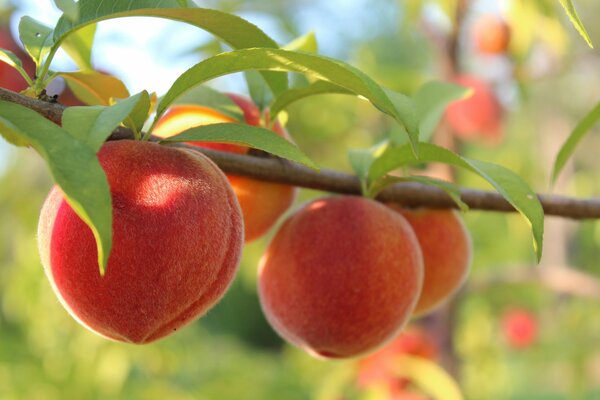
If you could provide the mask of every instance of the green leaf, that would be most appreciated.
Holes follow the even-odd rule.
[[[145,90],[134,96],[129,99],[117,101],[117,106],[126,107],[122,104],[131,101],[135,103],[135,105],[127,117],[123,122],[124,126],[133,130],[136,136],[141,132],[151,112],[152,102],[150,94]]]
[[[19,25],[19,34],[26,51],[31,57],[37,66],[39,67],[46,56],[50,51],[54,43],[52,35],[53,34],[53,30],[30,17],[26,16],[21,18]]]
[[[407,378],[427,395],[436,400],[463,400],[464,398],[456,381],[444,370],[437,364],[425,358],[402,354],[397,356],[392,364],[392,371],[400,377]]]
[[[576,126],[560,149],[553,166],[553,170],[551,179],[551,183],[554,184],[558,176],[566,163],[573,153],[577,145],[590,130],[600,119],[600,101]]]
[[[59,44],[73,31],[90,24],[109,19],[136,16],[158,17],[187,23],[203,29],[218,37],[231,46],[236,49],[254,47],[268,47],[277,48],[278,44],[255,25],[241,18],[234,15],[215,10],[199,8],[186,8],[181,6],[186,2],[174,0],[140,0],[134,1],[112,0],[79,0],[80,9],[79,20],[74,23],[65,17],[61,17],[54,31],[54,41]],[[287,76],[283,74],[265,72],[263,77],[275,93],[287,89]]]
[[[92,48],[95,36],[97,25],[93,24],[76,31],[67,37],[62,43],[62,47],[75,62],[79,67],[85,70],[93,70],[92,59]]]
[[[244,71],[244,76],[248,89],[248,91],[253,102],[261,112],[272,100],[273,96],[268,86],[262,78],[261,80],[261,74],[256,71]]]
[[[294,102],[310,96],[324,94],[337,94],[354,95],[354,92],[337,85],[331,83],[327,81],[321,81],[319,80],[306,87],[300,88],[289,89],[279,95],[272,104],[270,108],[272,116],[276,116],[280,112]]]
[[[354,171],[361,183],[362,192],[364,196],[375,197],[373,196],[369,196],[368,185],[368,174],[374,160],[382,154],[386,149],[388,145],[388,141],[385,141],[366,149],[354,149],[348,151],[348,159]]]
[[[22,62],[15,54],[8,50],[0,49],[0,62],[4,62],[18,71],[23,77],[27,81],[28,85],[32,85],[32,81],[23,67]]]
[[[27,108],[10,102],[0,101],[0,131],[4,134],[8,131],[30,144],[45,160],[55,181],[62,190],[68,202],[74,210],[91,229],[96,239],[100,272],[104,273],[112,245],[112,214],[111,197],[108,182],[94,151],[84,143],[76,139],[63,129],[47,120],[37,113]]]
[[[204,85],[193,87],[172,104],[188,104],[205,106],[218,111],[240,122],[244,122],[245,120],[244,114],[240,107],[225,94],[209,87]]]
[[[318,53],[318,46],[316,36],[314,32],[310,32],[306,34],[295,39],[286,45],[282,46],[282,49],[293,51],[300,51],[312,53]]]
[[[144,91],[127,99],[118,101],[115,105],[109,107],[101,106],[77,107],[70,107],[66,109],[63,114],[62,121],[63,128],[79,140],[87,145],[96,153],[108,137],[113,131],[117,127],[128,117],[137,118],[136,116],[132,116],[138,106],[147,107],[143,114],[147,115],[150,103],[148,93]]]
[[[590,48],[593,48],[593,44],[586,30],[575,9],[573,2],[570,0],[560,0],[560,2],[568,16],[572,24],[586,42]]]
[[[79,7],[77,3],[73,0],[54,0],[54,2],[59,9],[64,13],[65,17],[71,21],[77,21],[79,17]]]
[[[414,100],[416,105],[419,118],[420,141],[428,141],[435,130],[447,106],[452,102],[472,95],[472,89],[450,83],[436,81],[432,81],[421,86],[414,96]]]
[[[482,161],[464,158],[444,148],[429,143],[419,143],[420,152],[418,160],[407,145],[388,148],[383,155],[373,162],[369,174],[369,184],[371,185],[391,171],[403,166],[425,162],[439,162],[462,168],[477,174],[487,181],[518,211],[526,218],[532,230],[534,241],[534,247],[539,261],[542,253],[544,222],[544,212],[537,196],[520,176],[502,166]]]
[[[368,99],[381,111],[391,116],[398,122],[406,127],[410,134],[411,142],[416,150],[418,129],[413,118],[416,113],[413,109],[411,99],[396,93],[391,92],[393,99],[389,97],[385,90],[364,73],[357,69],[338,60],[316,55],[279,49],[254,48],[231,51],[214,56],[203,61],[192,67],[178,78],[158,105],[156,121],[160,117],[173,101],[186,92],[189,88],[220,76],[232,73],[250,70],[284,71],[300,73],[323,81],[327,81]]]
[[[297,146],[268,129],[237,123],[218,123],[192,128],[181,133],[163,140],[162,142],[214,142],[235,144],[247,146],[258,149],[289,160],[295,161],[313,169],[318,170],[318,166],[300,150]]]
[[[116,77],[95,71],[81,71],[77,72],[64,72],[58,73],[54,76],[62,76],[77,98],[89,105],[110,105],[112,98],[129,98],[129,93],[123,82]]]

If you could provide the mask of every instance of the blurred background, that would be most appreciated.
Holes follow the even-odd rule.
[[[38,211],[52,184],[48,172],[35,152],[10,146],[0,139],[0,399],[429,399],[417,383],[404,384],[399,393],[371,385],[364,375],[364,361],[320,361],[282,342],[263,319],[256,293],[256,265],[272,234],[245,247],[239,275],[226,296],[209,314],[171,337],[144,347],[106,341],[79,326],[58,303],[43,272],[37,252],[36,237]],[[499,163],[522,175],[537,192],[548,192],[552,163],[560,146],[580,119],[600,100],[600,53],[588,47],[570,24],[558,1],[532,0],[415,0],[407,1],[209,0],[196,2],[201,6],[231,12],[250,20],[282,44],[313,30],[322,54],[339,58],[365,71],[381,84],[411,95],[421,84],[433,79],[468,82],[489,91],[495,105],[492,123],[469,130],[444,119],[432,140],[473,158]],[[600,399],[600,224],[591,221],[579,222],[547,217],[543,261],[536,266],[529,228],[519,215],[469,211],[464,217],[473,236],[474,256],[472,270],[463,290],[436,313],[413,323],[432,345],[428,356],[456,379],[466,399]],[[158,19],[132,18],[100,22],[93,57],[95,67],[121,77],[132,93],[145,89],[163,94],[176,77],[201,59],[227,49],[202,30]],[[321,166],[349,172],[346,150],[368,147],[395,129],[390,120],[367,103],[350,97],[327,95],[301,101],[290,107],[287,127],[297,144]],[[600,136],[597,128],[582,143],[552,192],[582,198],[600,194]],[[8,47],[8,32],[16,33],[19,18],[26,14],[52,26],[60,15],[51,1],[0,1],[2,9],[14,8],[12,15],[5,11],[0,47]],[[476,42],[483,17],[488,28],[494,19],[503,21],[511,33],[506,52],[487,51]],[[594,0],[576,0],[576,6],[593,42],[600,45],[600,3]],[[434,168],[432,172],[469,187],[489,189],[478,177]],[[215,89],[248,93],[242,76],[232,75],[210,83]],[[64,54],[53,65],[56,70],[76,69]],[[303,189],[294,208],[322,193]]]

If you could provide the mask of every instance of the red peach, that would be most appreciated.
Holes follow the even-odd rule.
[[[506,53],[509,44],[511,32],[507,23],[500,17],[493,15],[484,15],[477,20],[473,26],[472,31],[472,35],[477,49],[484,54],[491,54],[493,55]]]
[[[401,215],[372,200],[351,196],[322,198],[309,203],[285,221],[271,242],[260,263],[258,281],[259,299],[268,321],[283,338],[314,355],[329,358],[351,357],[375,350],[396,336],[411,315],[421,290],[423,275],[422,255],[413,231]]]
[[[426,331],[416,326],[412,326],[405,330],[395,339],[390,343],[378,351],[359,361],[358,366],[358,376],[357,383],[359,388],[365,389],[373,385],[384,385],[391,399],[399,399],[403,396],[413,394],[406,391],[411,380],[395,375],[393,364],[400,355],[410,355],[428,359],[434,361],[437,357],[439,352],[436,344]]]
[[[182,150],[147,142],[125,140],[106,143],[97,154],[107,176],[112,196],[113,216],[113,245],[105,275],[100,276],[95,239],[91,231],[66,202],[60,190],[56,186],[50,193],[42,209],[38,234],[41,259],[52,287],[62,304],[77,321],[97,334],[114,340],[139,344],[148,343],[168,335],[207,312],[224,294],[236,272],[243,244],[242,216],[236,198],[223,173],[206,157]]]
[[[525,309],[515,308],[505,312],[502,317],[502,330],[507,341],[510,346],[517,349],[525,349],[536,341],[538,332],[538,325],[537,320],[531,312]]]
[[[266,233],[277,220],[291,205],[296,197],[297,189],[292,186],[256,180],[245,177],[228,175],[229,180],[238,198],[244,217],[246,242],[253,241]],[[170,137],[192,127],[216,123],[235,122],[233,118],[217,110],[202,106],[194,105],[175,105],[169,109],[156,126],[153,132],[158,137]],[[242,109],[246,124],[257,126],[261,126],[261,114],[259,109],[247,98],[233,94],[226,94]],[[200,142],[189,143],[202,147],[242,154],[248,153],[249,148],[242,146],[227,144]],[[289,139],[289,133],[278,123],[274,123],[273,130],[279,135]]]
[[[458,137],[464,140],[483,139],[488,142],[493,143],[498,143],[501,139],[501,127],[502,109],[491,86],[479,78],[468,75],[458,77],[453,81],[457,84],[471,88],[473,91],[472,95],[468,98],[456,101],[452,103],[447,107],[445,115],[447,122]]]
[[[414,315],[422,315],[430,312],[446,300],[461,287],[469,271],[472,255],[472,248],[470,236],[459,215],[455,210],[407,209],[391,204],[389,206],[403,215],[414,230],[422,250],[424,261],[424,284],[418,303],[414,311]]]

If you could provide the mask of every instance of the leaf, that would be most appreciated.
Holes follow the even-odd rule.
[[[69,107],[63,112],[62,122],[63,128],[79,140],[87,145],[96,153],[108,137],[124,120],[133,114],[138,106],[147,107],[143,114],[147,115],[150,102],[148,93],[143,91],[127,99],[118,101],[115,105],[109,107],[101,106],[75,107]],[[138,118],[135,115],[131,118]]]
[[[253,102],[261,111],[265,109],[267,105],[272,101],[273,96],[271,92],[263,79],[261,79],[261,74],[256,71],[245,71],[244,76],[250,96]]]
[[[25,70],[24,70],[22,62],[15,54],[8,50],[0,49],[0,61],[5,63],[12,67],[20,73],[29,85],[32,85],[32,81]]]
[[[238,121],[243,122],[245,121],[244,114],[240,107],[225,94],[204,85],[192,88],[174,102],[174,104],[188,104],[205,106],[218,111]]]
[[[204,60],[189,69],[178,78],[158,105],[156,120],[160,117],[172,102],[192,87],[217,77],[232,73],[250,70],[284,71],[300,73],[320,80],[329,82],[368,99],[381,111],[391,116],[398,122],[406,127],[409,132],[414,151],[416,149],[418,134],[417,128],[412,117],[414,113],[411,98],[389,91],[393,96],[393,100],[389,97],[385,90],[363,72],[343,62],[322,56],[279,49],[253,48],[239,50],[223,53]]]
[[[593,48],[593,44],[585,28],[576,11],[572,0],[560,0],[560,2],[568,16],[572,24],[586,42],[590,48]]]
[[[457,383],[448,373],[435,363],[425,358],[403,354],[396,357],[392,365],[394,373],[401,377],[410,379],[415,385],[434,400],[463,400],[463,396]]]
[[[590,130],[600,119],[600,101],[576,126],[560,149],[555,160],[551,179],[551,183],[554,184],[558,176],[566,163],[573,153],[577,145]]]
[[[92,48],[95,36],[97,25],[93,24],[76,31],[67,37],[62,43],[62,47],[75,62],[79,67],[85,70],[93,70],[92,61]]]
[[[369,173],[369,184],[371,185],[391,171],[400,167],[412,164],[426,162],[439,162],[462,168],[477,174],[487,181],[518,211],[526,218],[532,230],[534,241],[534,248],[539,262],[542,252],[544,224],[544,212],[537,196],[520,176],[502,166],[482,161],[464,158],[444,148],[428,143],[419,143],[420,152],[419,159],[415,158],[408,145],[388,148],[383,154],[372,163]]]
[[[77,21],[79,17],[79,7],[77,3],[73,0],[54,0],[54,2],[59,9],[64,13],[65,17],[71,21]]]
[[[162,142],[216,142],[243,145],[258,149],[289,160],[295,161],[315,170],[319,169],[317,165],[309,158],[295,145],[268,129],[237,123],[218,123],[192,128],[181,133],[163,140]]]
[[[52,35],[53,34],[53,30],[30,17],[26,16],[21,18],[19,25],[19,34],[26,51],[31,57],[37,66],[39,67],[46,56],[50,51],[54,43]]]
[[[235,49],[253,47],[268,47],[277,48],[278,44],[255,25],[237,16],[215,10],[200,8],[186,8],[181,6],[186,2],[174,0],[140,0],[134,1],[112,0],[79,0],[80,10],[79,19],[75,24],[64,16],[59,20],[54,32],[54,41],[59,44],[73,31],[90,24],[104,20],[125,17],[138,16],[159,17],[187,23],[203,29],[218,37]],[[276,93],[287,89],[287,76],[284,74],[267,72],[262,74],[271,89]]]
[[[131,97],[130,99],[119,101],[116,104],[123,106],[123,102],[131,101],[135,102],[135,105],[127,117],[123,122],[124,126],[133,130],[136,136],[141,132],[151,112],[152,106],[152,100],[150,94],[145,90]],[[137,97],[137,101],[134,99]]]
[[[294,102],[310,96],[324,94],[338,94],[355,95],[352,91],[326,81],[319,80],[306,87],[302,88],[289,89],[279,95],[272,104],[270,108],[272,116],[275,116],[284,109]]]
[[[310,32],[306,34],[295,39],[289,43],[281,47],[283,49],[293,51],[300,51],[312,53],[318,53],[318,46],[316,36],[314,32]]]
[[[62,76],[77,98],[89,105],[110,105],[110,98],[129,98],[129,93],[122,81],[115,77],[95,71],[81,71],[77,72],[65,72],[57,73],[56,76]]]
[[[362,195],[369,196],[368,187],[368,174],[373,161],[384,152],[388,145],[388,141],[385,141],[366,149],[354,149],[348,151],[348,159],[354,171],[361,183]],[[368,197],[374,197],[373,195]]]
[[[112,214],[111,197],[107,179],[99,163],[94,151],[84,143],[76,139],[63,129],[47,120],[37,113],[25,107],[10,102],[0,101],[0,131],[4,134],[8,131],[28,142],[45,160],[55,181],[62,190],[68,202],[74,210],[91,229],[96,239],[100,272],[104,273],[112,245]]]
[[[434,132],[447,106],[454,101],[470,96],[472,93],[472,89],[450,83],[435,81],[431,81],[421,86],[414,96],[414,101],[416,105],[419,122],[420,141],[428,141],[431,136]]]

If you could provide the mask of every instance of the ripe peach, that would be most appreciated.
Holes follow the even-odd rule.
[[[501,127],[502,109],[491,86],[477,77],[468,75],[464,75],[455,79],[454,82],[460,85],[472,88],[474,93],[468,98],[456,101],[452,103],[447,107],[445,115],[447,122],[459,138],[465,140],[482,139],[490,143],[498,143],[501,139]]]
[[[357,383],[359,388],[366,389],[373,385],[383,385],[388,394],[390,399],[399,399],[412,394],[407,391],[410,383],[410,379],[397,375],[394,371],[393,364],[400,355],[410,355],[428,359],[434,361],[437,357],[439,352],[435,343],[426,331],[416,326],[411,326],[400,334],[396,339],[378,351],[359,361],[358,366],[358,376]]]
[[[259,299],[268,321],[282,337],[316,356],[331,358],[351,357],[371,351],[389,341],[400,331],[411,314],[421,290],[423,275],[423,261],[416,237],[406,220],[399,214],[372,200],[351,196],[322,198],[309,203],[285,221],[270,244],[260,263],[258,281]]]
[[[14,53],[23,63],[23,67],[30,76],[33,76],[35,70],[35,66],[33,62],[30,58],[15,42],[9,29],[6,25],[5,27],[0,27],[0,48],[8,50]],[[27,83],[19,73],[12,67],[5,63],[0,61],[0,87],[14,91],[19,92],[27,88]]]
[[[424,285],[418,303],[414,311],[414,315],[422,315],[432,310],[442,303],[460,288],[468,273],[471,264],[472,248],[470,236],[460,217],[455,210],[415,209],[405,209],[391,203],[390,207],[403,215],[409,223],[415,232],[423,254],[424,264]]]
[[[80,323],[99,335],[115,340],[140,344],[148,343],[168,335],[205,313],[224,295],[236,272],[243,244],[242,216],[235,196],[223,174],[210,160],[187,151],[151,143],[126,140],[106,143],[97,154],[106,173],[111,190],[113,210],[113,245],[105,275],[99,273],[96,245],[92,232],[66,202],[57,186],[51,191],[42,209],[38,233],[40,254],[46,273],[54,291],[65,308]]]
[[[534,315],[529,310],[518,308],[514,308],[505,312],[502,317],[502,331],[509,345],[516,349],[524,349],[530,346],[537,339],[538,329],[538,324]]]
[[[292,186],[256,180],[246,177],[227,175],[238,198],[244,217],[246,242],[252,241],[263,235],[292,204],[298,190]],[[234,119],[216,110],[207,107],[195,105],[175,105],[169,109],[156,126],[153,132],[156,136],[163,137],[172,136],[192,127],[214,123],[235,122]],[[261,125],[261,115],[259,109],[247,98],[233,94],[227,94],[242,110],[247,124],[257,126]],[[242,154],[248,153],[247,147],[228,144],[196,142],[191,144],[202,147]],[[273,130],[282,137],[289,138],[289,133],[278,123],[274,123]]]
[[[506,52],[510,41],[510,29],[507,23],[500,17],[493,15],[484,15],[477,20],[473,26],[472,31],[472,36],[478,51],[484,54],[490,54],[494,55],[498,54],[502,54]]]

